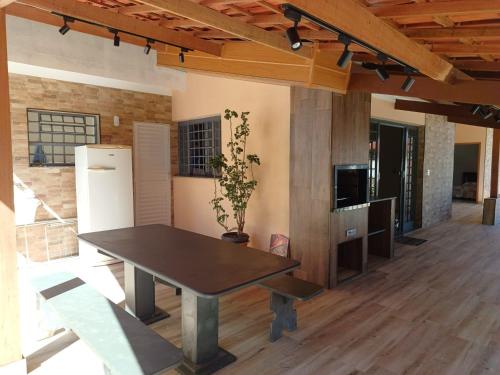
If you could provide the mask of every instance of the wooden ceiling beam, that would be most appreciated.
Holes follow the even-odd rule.
[[[340,54],[336,52],[315,50],[313,59],[307,59],[297,55],[293,56],[270,47],[250,42],[243,42],[230,42],[225,44],[222,52],[222,56],[217,58],[198,52],[192,52],[186,53],[184,63],[179,62],[178,56],[179,50],[169,47],[166,52],[158,54],[158,65],[185,70],[199,71],[204,73],[236,76],[242,78],[256,80],[267,80],[275,82],[321,88],[344,94],[346,92],[350,74],[350,66],[345,69],[341,69],[335,64]]]
[[[471,114],[471,105],[456,105],[433,103],[396,99],[394,107],[395,109],[399,110],[447,116],[450,122],[453,122],[478,126],[494,128],[500,128],[500,124],[497,123],[493,117],[485,120],[481,117],[476,115],[477,116]]]
[[[452,73],[453,66],[437,55],[431,52],[425,47],[411,40],[399,31],[388,25],[382,20],[372,14],[369,9],[352,0],[318,0],[314,1],[304,0],[288,0],[291,4],[320,19],[367,43],[381,51],[400,60],[417,69],[423,74],[440,81],[447,81]]]
[[[445,1],[413,3],[408,4],[374,7],[370,8],[374,15],[381,18],[421,17],[451,16],[456,15],[469,15],[481,13],[496,13],[500,12],[500,0],[457,0],[453,1]]]
[[[21,0],[17,2],[27,5],[49,12],[57,12],[65,15],[82,19],[100,24],[112,28],[121,30],[157,40],[166,42],[183,47],[194,50],[202,51],[214,55],[219,56],[221,52],[221,46],[213,42],[194,37],[188,34],[175,31],[160,27],[152,23],[143,22],[132,17],[119,14],[100,8],[84,4],[75,0]]]
[[[448,101],[474,104],[479,103],[486,105],[500,105],[500,81],[474,80],[456,80],[455,84],[451,85],[423,77],[416,77],[416,82],[412,87],[411,91],[407,93],[400,89],[405,76],[392,76],[389,80],[382,82],[375,74],[365,73],[351,74],[349,90],[392,95],[416,97],[429,100]]]
[[[238,20],[202,5],[190,1],[180,0],[143,0],[142,3],[155,7],[160,10],[166,11],[204,24],[236,36],[243,39],[251,41],[294,55],[298,55],[312,60],[312,49],[306,46],[295,52],[291,50],[288,40],[285,37],[273,32],[267,31],[256,26],[244,23]]]
[[[0,0],[0,9],[6,7],[11,4],[15,2],[17,0]]]

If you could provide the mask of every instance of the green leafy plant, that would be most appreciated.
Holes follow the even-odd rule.
[[[248,121],[249,112],[243,112],[239,115],[233,110],[226,109],[224,118],[229,121],[230,131],[230,140],[227,144],[229,151],[229,159],[223,154],[217,155],[210,160],[210,165],[214,172],[214,197],[210,203],[216,214],[217,222],[228,232],[237,231],[239,237],[243,233],[245,222],[245,216],[248,202],[257,185],[257,181],[254,179],[253,170],[253,165],[260,165],[260,160],[258,156],[254,154],[247,154],[246,146],[248,138],[250,134],[250,125]],[[229,221],[230,216],[226,211],[222,204],[226,198],[231,206],[236,226],[230,226]],[[239,118],[241,122],[234,128],[233,121]]]

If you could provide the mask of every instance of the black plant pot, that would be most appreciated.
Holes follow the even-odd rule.
[[[221,237],[221,239],[227,242],[229,242],[242,245],[246,245],[249,241],[249,235],[245,233],[243,233],[240,235],[238,235],[238,232],[226,232],[228,233],[224,233]]]

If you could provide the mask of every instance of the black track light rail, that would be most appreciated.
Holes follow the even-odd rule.
[[[159,40],[141,35],[101,24],[86,20],[75,17],[69,16],[56,12],[51,12],[51,14],[58,16],[63,18],[64,22],[74,22],[76,21],[90,25],[106,29],[115,35],[119,33],[132,36],[139,38],[145,39],[148,44],[157,43],[161,43],[170,46],[178,48],[186,52],[192,51],[193,50],[172,43],[161,40]]]
[[[298,8],[293,5],[287,3],[282,5],[283,11],[288,9],[295,12],[299,14],[304,18],[322,28],[329,31],[337,34],[343,38],[370,51],[376,56],[383,56],[401,66],[405,68],[409,73],[411,70],[411,74],[419,73],[418,69],[411,66],[399,59],[387,54],[382,52],[376,48],[357,38],[349,34],[334,26],[329,24],[318,18]]]

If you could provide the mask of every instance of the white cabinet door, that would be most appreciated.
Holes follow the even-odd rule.
[[[134,141],[133,145],[135,202],[135,225],[162,224],[171,225],[171,171],[170,148],[170,125],[141,123],[134,123]]]

